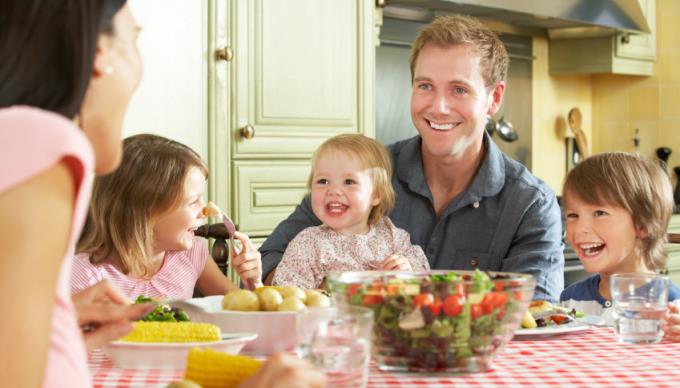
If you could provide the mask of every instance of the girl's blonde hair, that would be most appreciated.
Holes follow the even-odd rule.
[[[640,255],[649,269],[657,270],[665,268],[667,254],[663,245],[667,242],[667,229],[674,206],[672,187],[668,176],[658,164],[637,155],[621,152],[609,152],[592,156],[582,161],[567,175],[563,190],[564,201],[568,204],[570,196],[574,196],[591,205],[609,204],[623,208],[631,215],[635,226],[645,231],[646,236],[641,238]]]
[[[208,170],[198,154],[188,147],[178,142],[156,135],[142,134],[126,138],[123,142],[122,160],[119,168],[112,173],[95,179],[91,201],[86,224],[77,247],[77,252],[85,252],[91,254],[90,261],[94,264],[101,263],[114,254],[120,259],[116,264],[124,274],[132,272],[149,276],[149,264],[146,259],[153,241],[151,218],[170,209],[178,203],[183,193],[185,178],[191,167],[197,167],[207,178]]]
[[[351,155],[360,160],[362,167],[368,170],[374,186],[374,194],[380,198],[379,204],[373,207],[369,215],[368,224],[374,224],[391,211],[395,202],[395,193],[391,183],[392,175],[392,166],[390,157],[385,147],[377,141],[360,134],[340,134],[329,139],[322,143],[312,155],[312,169],[310,173],[307,186],[311,191],[315,172],[315,167],[320,156],[332,152],[343,152]]]

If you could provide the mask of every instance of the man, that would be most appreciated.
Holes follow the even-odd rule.
[[[395,171],[392,182],[397,195],[396,205],[390,216],[395,225],[408,231],[413,243],[420,245],[425,251],[431,267],[435,269],[474,269],[529,273],[535,275],[537,281],[534,299],[557,301],[563,286],[563,269],[564,265],[560,211],[554,194],[546,184],[534,176],[522,165],[503,154],[485,132],[487,118],[499,110],[506,85],[505,80],[509,55],[496,35],[473,18],[459,16],[442,16],[420,31],[413,45],[410,63],[412,79],[411,116],[419,135],[389,146]],[[265,275],[271,272],[280,261],[287,244],[302,229],[320,223],[311,210],[309,198],[305,198],[292,214],[276,228],[260,249]]]

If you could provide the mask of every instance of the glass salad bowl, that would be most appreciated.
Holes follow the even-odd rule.
[[[420,372],[472,373],[486,371],[495,357],[511,339],[528,307],[534,291],[535,281],[532,275],[496,272],[466,271],[442,271],[394,272],[381,271],[333,272],[327,279],[327,286],[336,305],[359,305],[374,309],[374,320],[372,355],[380,369],[391,371]]]

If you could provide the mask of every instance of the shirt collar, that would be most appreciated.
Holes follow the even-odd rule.
[[[484,159],[471,185],[455,202],[463,205],[478,201],[486,197],[496,196],[502,189],[505,183],[505,162],[503,153],[485,131],[484,140],[486,151]],[[408,184],[409,189],[431,199],[431,193],[424,174],[421,153],[421,136],[415,136],[406,143],[399,154],[397,162],[398,170],[396,171],[398,179]]]

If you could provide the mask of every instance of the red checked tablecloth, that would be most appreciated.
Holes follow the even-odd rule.
[[[577,387],[616,386],[680,387],[680,343],[663,342],[651,345],[630,345],[616,343],[611,328],[595,328],[586,332],[566,334],[561,336],[518,341],[512,341],[495,361],[491,369],[485,373],[453,376],[385,373],[372,366],[368,387],[431,387],[477,385],[484,386],[546,386],[553,385]],[[105,355],[95,352],[89,358],[94,387],[118,387],[161,386],[175,380],[181,380],[182,370],[140,369],[116,369]]]

